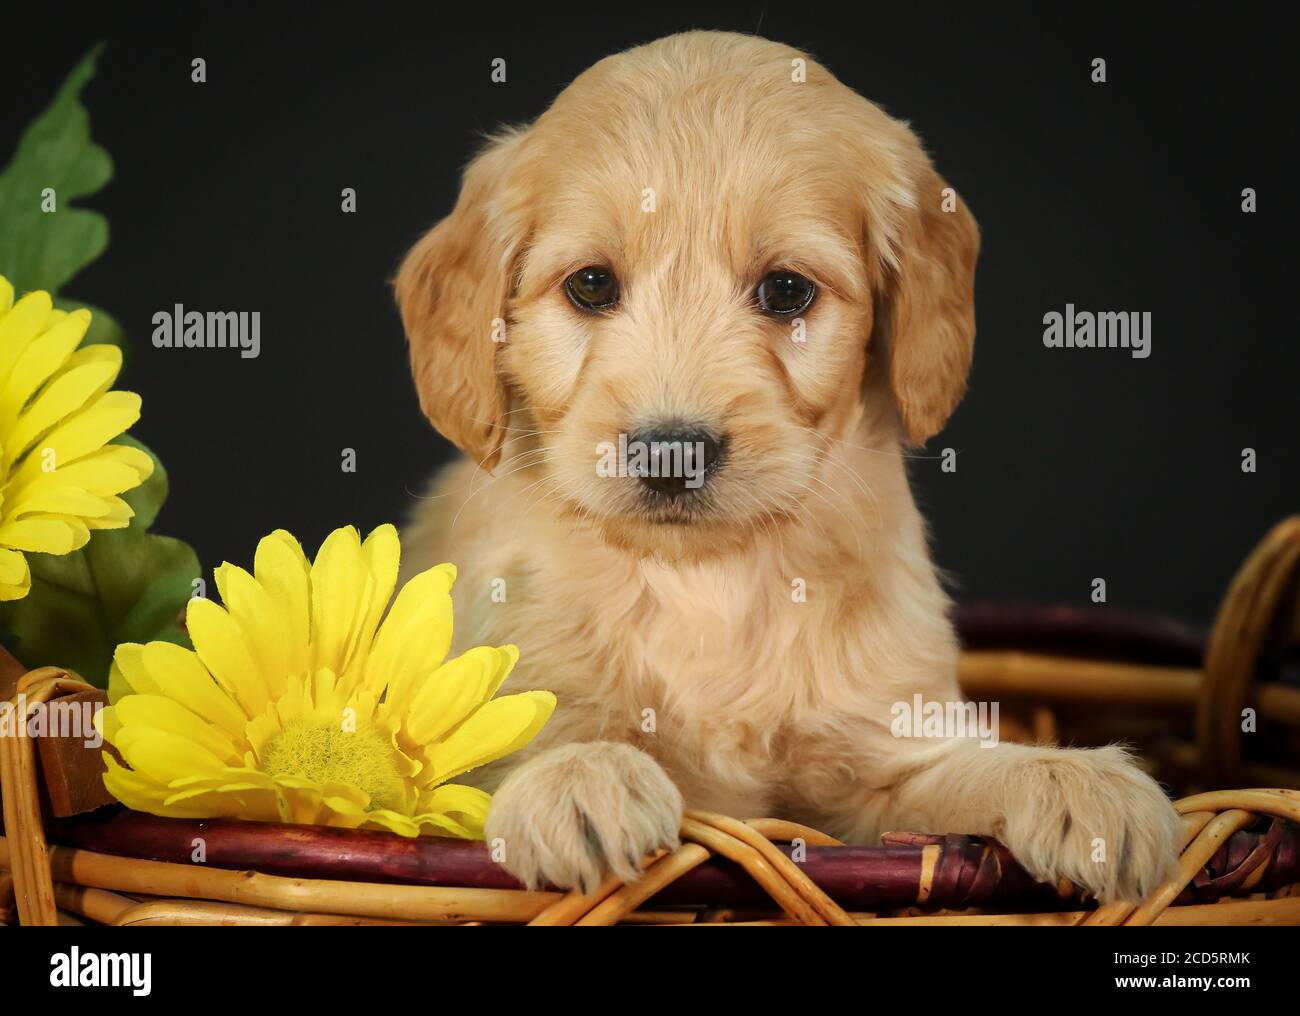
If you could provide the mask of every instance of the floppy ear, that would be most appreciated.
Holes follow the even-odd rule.
[[[494,323],[504,317],[514,265],[524,234],[521,203],[513,200],[506,179],[524,131],[512,131],[494,138],[467,168],[455,209],[415,244],[404,260],[394,284],[409,345],[411,367],[423,411],[438,431],[489,470],[497,463],[506,434],[506,390],[496,370],[496,354],[500,336]]]
[[[883,292],[878,300],[875,330],[888,350],[890,383],[909,443],[919,445],[941,430],[963,396],[973,354],[975,325],[974,304],[974,275],[979,246],[978,225],[962,200],[936,173],[914,137],[910,137],[912,151],[904,193],[913,199],[901,207],[895,204],[887,250],[880,257],[885,264]]]

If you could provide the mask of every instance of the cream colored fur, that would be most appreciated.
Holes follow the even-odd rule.
[[[528,883],[591,887],[610,870],[628,878],[645,852],[674,844],[682,806],[799,819],[853,842],[870,843],[889,828],[997,835],[1039,879],[1071,878],[1106,899],[1142,897],[1171,872],[1181,824],[1161,790],[1118,749],[1078,750],[892,736],[890,707],[901,700],[958,701],[956,637],[907,480],[905,450],[938,432],[962,395],[974,335],[973,276],[979,235],[964,203],[945,211],[945,186],[912,133],[796,51],[764,39],[691,32],[608,58],[580,77],[535,124],[498,137],[469,169],[458,207],[412,249],[396,283],[424,411],[471,456],[443,472],[404,533],[407,574],[447,559],[457,563],[456,644],[516,642],[523,656],[505,689],[550,688],[560,701],[553,720],[524,752],[471,775],[496,794],[487,833],[504,844],[507,866]],[[730,435],[728,458],[709,482],[709,517],[666,525],[637,515],[635,479],[596,477],[596,443],[666,414],[704,420]],[[771,267],[796,268],[820,284],[803,343],[752,306],[752,288]],[[562,293],[563,277],[586,264],[611,265],[624,285],[621,306],[604,316],[579,313]],[[793,60],[805,60],[806,81],[792,81]]]

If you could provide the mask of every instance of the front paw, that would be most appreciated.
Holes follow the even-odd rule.
[[[609,742],[590,742],[549,749],[526,762],[508,776],[493,797],[486,825],[486,839],[504,847],[504,866],[530,889],[547,884],[590,892],[611,872],[627,883],[640,877],[642,857],[659,848],[676,849],[683,810],[682,795],[657,762],[633,746]]]
[[[1083,887],[1101,901],[1140,901],[1175,874],[1182,837],[1182,821],[1159,786],[1133,764],[1127,752],[1117,747],[1086,750],[1053,750],[1024,763],[1006,789],[1010,801],[999,837],[1027,871],[1040,881],[1056,883],[1063,878]]]

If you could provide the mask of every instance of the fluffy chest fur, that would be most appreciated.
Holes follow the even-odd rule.
[[[583,527],[531,507],[525,485],[476,477],[467,463],[449,469],[435,489],[435,499],[406,532],[410,572],[448,558],[458,563],[456,650],[478,643],[515,642],[523,656],[506,689],[545,688],[556,693],[560,707],[532,750],[578,740],[627,740],[662,762],[691,802],[736,813],[757,814],[783,793],[790,752],[827,751],[839,740],[888,723],[889,705],[908,690],[951,674],[955,647],[914,508],[907,539],[875,542],[807,520],[806,525],[757,532],[749,552],[688,564],[669,564],[636,558],[603,543]],[[500,778],[490,767],[481,780],[490,787]]]

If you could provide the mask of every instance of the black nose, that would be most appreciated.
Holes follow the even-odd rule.
[[[629,474],[637,476],[643,485],[658,494],[675,497],[702,487],[709,471],[715,469],[721,457],[724,441],[703,429],[687,426],[667,426],[641,430],[629,436]]]

